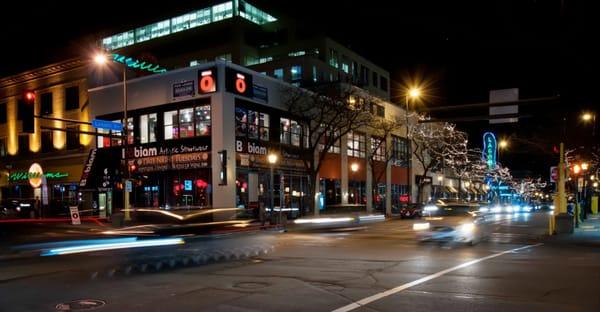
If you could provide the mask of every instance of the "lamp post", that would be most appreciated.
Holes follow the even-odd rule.
[[[502,138],[498,144],[498,157],[497,161],[500,162],[500,159],[501,151],[507,149],[509,145],[508,140]]]
[[[268,155],[268,161],[270,165],[270,188],[271,190],[270,195],[271,217],[273,216],[274,208],[274,166],[276,163],[278,159],[277,155],[273,153],[272,153]],[[277,223],[281,222],[281,218],[282,208],[280,204],[279,217],[279,222]]]
[[[592,124],[592,137],[595,137],[596,119],[596,113],[594,112],[586,112],[581,115],[581,119],[585,122],[591,122]]]
[[[412,192],[410,174],[410,152],[409,154],[411,143],[409,137],[409,119],[408,115],[409,113],[409,98],[418,98],[421,94],[420,89],[416,88],[411,88],[408,93],[405,97],[405,113],[406,133],[407,145],[406,152],[407,150],[406,161],[406,170],[407,192],[409,196],[409,201],[407,204],[411,202]]]
[[[352,163],[350,167],[350,168],[352,172],[352,178],[355,178],[355,173],[358,171],[359,167],[358,163]],[[354,196],[353,200],[356,204],[356,200],[357,196]]]
[[[124,187],[123,194],[124,217],[125,221],[130,221],[129,202],[129,194],[127,191],[127,182],[129,181],[130,177],[128,158],[128,140],[129,136],[128,121],[127,113],[128,109],[127,96],[127,65],[123,64],[122,66],[123,82],[123,113],[124,117],[123,122],[124,143],[125,153],[125,177],[122,182]],[[108,56],[104,53],[99,53],[94,56],[94,61],[97,65],[102,66],[108,63]]]

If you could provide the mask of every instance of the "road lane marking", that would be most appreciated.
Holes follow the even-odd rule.
[[[501,256],[505,254],[544,245],[542,243],[532,245],[528,245],[512,249],[497,253],[484,257],[472,260],[450,268],[438,272],[419,279],[396,287],[365,298],[332,311],[334,312],[347,312],[364,306],[370,303],[418,285],[437,278],[449,273],[472,265],[484,261]]]

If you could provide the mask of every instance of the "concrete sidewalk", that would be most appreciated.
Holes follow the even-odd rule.
[[[600,213],[595,215],[588,215],[588,219],[587,219],[579,224],[579,227],[575,228],[574,233],[570,234],[564,234],[556,235],[552,236],[547,239],[547,243],[566,244],[583,246],[600,247]]]

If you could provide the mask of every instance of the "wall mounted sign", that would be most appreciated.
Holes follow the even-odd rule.
[[[122,131],[123,127],[122,123],[105,120],[97,119],[93,119],[92,122],[92,126],[96,128],[117,131]]]
[[[198,91],[199,94],[203,94],[215,92],[217,89],[217,80],[216,76],[217,72],[216,68],[209,68],[211,69],[206,69],[198,71],[198,82],[199,86]]]
[[[173,98],[189,97],[193,97],[195,94],[195,81],[191,80],[187,80],[189,81],[184,81],[176,83],[173,84],[172,89],[172,94]]]
[[[497,159],[497,142],[494,134],[490,132],[486,132],[483,136],[483,144],[482,157],[486,162],[489,169],[493,169],[496,167]]]
[[[265,87],[264,87],[257,85],[253,85],[253,94],[255,99],[261,100],[265,102],[268,102],[268,89]]]
[[[254,89],[253,86],[253,75],[249,74],[238,71],[228,67],[226,69],[226,90],[229,92],[247,97],[252,98]]]
[[[40,187],[43,181],[43,171],[41,166],[37,163],[33,163],[30,167],[28,171],[28,179],[30,184],[33,188],[37,188]]]
[[[34,178],[38,176],[38,174],[31,174],[28,172],[23,171],[20,171],[16,172],[12,172],[9,176],[9,180],[10,182],[14,182],[28,180],[31,178],[29,177],[34,177]],[[70,176],[69,175],[68,173],[60,172],[48,172],[43,175],[48,179],[58,179],[66,177]]]

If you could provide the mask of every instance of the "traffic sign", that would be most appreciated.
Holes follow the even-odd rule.
[[[72,223],[74,225],[80,225],[81,223],[79,214],[78,210],[78,206],[69,206]]]
[[[106,120],[97,119],[93,119],[92,122],[92,126],[96,128],[111,130],[116,131],[121,131],[123,130],[123,126],[122,124],[118,122],[114,122]]]
[[[131,180],[127,180],[126,183],[126,192],[132,192],[132,182]]]
[[[558,168],[557,166],[553,166],[551,167],[550,168],[550,182],[556,183],[558,180]]]

